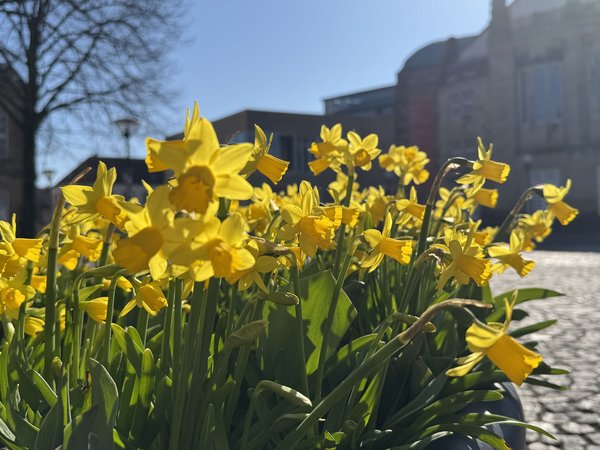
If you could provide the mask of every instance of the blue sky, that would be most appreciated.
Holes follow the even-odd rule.
[[[490,9],[489,0],[304,0],[298,1],[278,0],[224,1],[198,2],[190,11],[189,45],[183,46],[174,54],[176,63],[180,67],[176,82],[180,90],[182,107],[198,100],[203,114],[210,119],[216,119],[246,108],[308,112],[322,112],[321,99],[343,93],[394,83],[396,73],[411,53],[426,44],[439,39],[480,32],[487,23]]]
[[[186,109],[197,99],[202,115],[214,120],[247,108],[314,113],[322,113],[322,99],[340,94],[392,84],[407,56],[432,41],[481,32],[489,20],[490,0],[201,0],[187,0],[187,13],[182,19],[183,42],[171,53],[173,74],[164,84],[177,90],[178,94],[167,107],[172,119],[163,121],[161,128],[142,127],[132,141],[132,156],[144,157],[144,137],[149,136],[160,138],[181,130]],[[40,171],[48,165],[54,165],[56,181],[89,155],[114,156],[124,146],[115,129],[83,132],[84,136],[64,149],[66,156],[58,167],[52,163],[56,158],[40,158]]]

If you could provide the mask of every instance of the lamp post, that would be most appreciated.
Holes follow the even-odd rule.
[[[134,118],[123,118],[113,121],[118,127],[126,143],[127,159],[129,160],[131,156],[130,154],[131,152],[130,139],[132,135],[136,132],[139,126],[138,120]]]
[[[139,126],[138,120],[130,117],[131,118],[122,118],[114,121],[115,125],[117,125],[126,144],[126,151],[127,179],[127,195],[132,196],[133,175],[133,171],[131,167],[131,144],[130,139],[132,135],[136,132]]]

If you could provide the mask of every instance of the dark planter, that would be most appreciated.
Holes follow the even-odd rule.
[[[463,412],[468,413],[480,413],[487,412],[501,415],[524,421],[524,412],[517,392],[512,383],[498,383],[493,386],[504,391],[504,399],[493,402],[484,402],[476,403],[464,409]],[[493,450],[493,447],[476,439],[467,436],[457,435],[452,435],[436,440],[425,448],[428,450]],[[526,450],[525,429],[517,426],[496,424],[490,424],[485,427],[491,431],[503,438],[511,449],[516,450]]]

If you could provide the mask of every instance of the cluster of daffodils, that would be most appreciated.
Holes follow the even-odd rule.
[[[521,213],[522,203],[500,227],[483,227],[477,215],[478,207],[495,208],[499,191],[488,183],[505,183],[510,170],[508,165],[492,160],[492,149],[479,140],[477,161],[455,158],[447,162],[434,180],[428,199],[419,199],[421,185],[430,181],[427,155],[416,147],[393,146],[383,154],[376,135],[361,136],[351,130],[344,138],[341,125],[321,128],[321,139],[307,150],[315,157],[308,165],[314,176],[331,169],[337,177],[323,192],[307,180],[278,192],[270,183],[252,187],[247,178],[257,170],[274,184],[281,180],[290,164],[270,154],[271,140],[257,125],[254,143],[221,144],[212,125],[195,107],[186,118],[182,140],[165,141],[146,139],[148,172],[168,171],[170,177],[164,185],[152,187],[146,184],[146,199],[129,199],[111,193],[118,173],[100,162],[92,187],[75,184],[61,187],[66,204],[58,215],[59,238],[57,258],[61,277],[68,277],[70,272],[83,273],[97,267],[113,267],[118,276],[104,282],[101,290],[79,301],[78,307],[97,323],[111,322],[137,308],[155,317],[168,304],[166,290],[171,280],[181,280],[184,299],[197,284],[216,278],[232,286],[243,299],[276,293],[289,284],[291,271],[310,265],[331,270],[336,279],[353,279],[366,282],[382,270],[392,272],[396,283],[403,286],[404,294],[389,292],[391,309],[415,315],[424,312],[410,307],[410,286],[430,285],[432,297],[457,294],[462,287],[486,286],[493,275],[512,269],[523,278],[535,265],[522,255],[547,238],[555,218],[564,226],[576,216],[578,211],[563,201],[571,182],[562,187],[543,185],[532,187],[526,196],[538,195],[546,199],[549,208],[529,214]],[[0,313],[6,328],[13,326],[22,311],[26,333],[35,334],[44,328],[44,313],[40,296],[46,288],[48,228],[36,239],[17,238],[14,223],[0,222]],[[505,324],[475,322],[467,333],[467,343],[473,352],[447,373],[456,376],[465,374],[486,355],[515,382],[520,384],[542,359],[506,335],[512,306],[507,304]],[[379,187],[359,187],[359,171],[369,171],[375,164],[398,177],[398,190],[392,194]],[[72,304],[59,304],[56,319],[59,328],[72,321]],[[119,290],[126,301],[109,309],[108,290]],[[445,177],[453,171],[462,172],[450,185]]]

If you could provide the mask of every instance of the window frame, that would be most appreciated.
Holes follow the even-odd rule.
[[[565,106],[564,89],[564,66],[562,61],[552,61],[527,66],[520,69],[519,74],[519,109],[521,126],[528,126],[559,124],[563,122]]]

